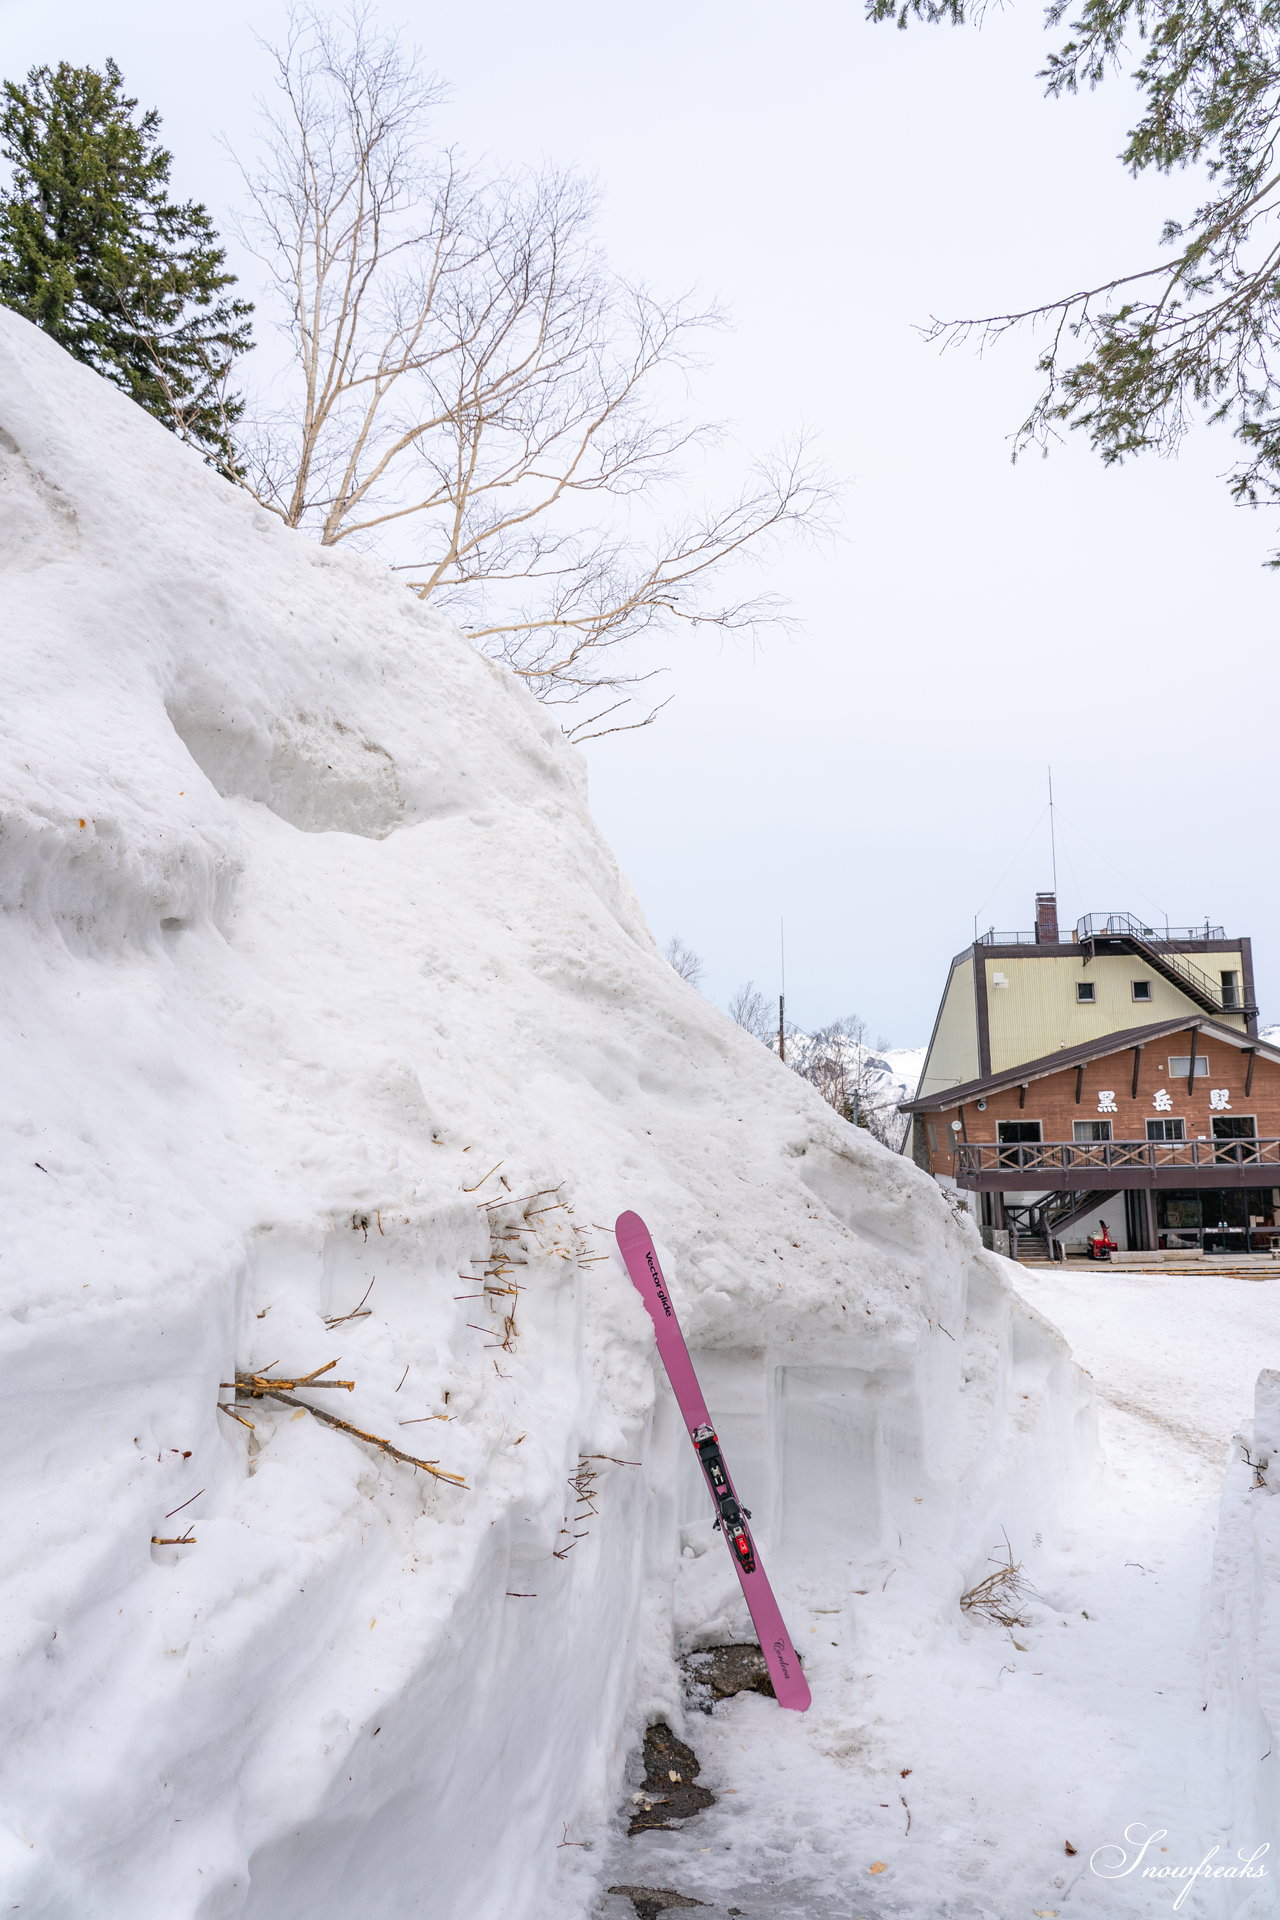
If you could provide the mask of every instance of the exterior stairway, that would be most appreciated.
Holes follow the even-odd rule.
[[[1116,1190],[1060,1190],[1023,1204],[1005,1203],[1005,1210],[1015,1234],[1043,1238],[1048,1259],[1054,1259],[1054,1244],[1073,1223],[1096,1211],[1104,1204],[1116,1197]]]
[[[1204,1012],[1220,1016],[1223,1012],[1246,1013],[1256,1011],[1232,999],[1229,1003],[1211,976],[1184,955],[1175,952],[1154,938],[1152,932],[1126,913],[1107,914],[1104,926],[1083,936],[1079,944],[1092,959],[1101,945],[1122,948],[1140,955],[1154,972],[1184,993]]]

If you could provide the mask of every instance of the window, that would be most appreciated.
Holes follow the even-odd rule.
[[[1040,1143],[1042,1139],[1042,1124],[1038,1121],[998,1121],[998,1138],[1001,1144]]]
[[[1073,1141],[1078,1144],[1089,1144],[1110,1141],[1112,1137],[1112,1122],[1108,1120],[1078,1120],[1073,1123]]]
[[[1223,970],[1220,974],[1222,1004],[1224,1008],[1231,1008],[1239,1005],[1238,992],[1238,973],[1233,970]]]
[[[1212,1131],[1215,1144],[1214,1159],[1220,1161],[1228,1160],[1254,1162],[1258,1157],[1258,1149],[1254,1142],[1256,1135],[1256,1117],[1240,1115],[1215,1115],[1212,1119]]]
[[[1191,1055],[1170,1057],[1168,1061],[1169,1076],[1174,1079],[1187,1079],[1191,1070]],[[1197,1054],[1195,1060],[1195,1077],[1208,1077],[1210,1066],[1206,1055]]]
[[[1183,1119],[1179,1117],[1146,1119],[1146,1137],[1148,1141],[1185,1141],[1185,1124]]]
[[[1152,984],[1150,980],[1141,979],[1132,981],[1132,997],[1134,1001],[1149,1002],[1152,998]]]
[[[1079,981],[1076,985],[1076,995],[1078,1003],[1089,1004],[1095,1002],[1095,986],[1093,982]]]

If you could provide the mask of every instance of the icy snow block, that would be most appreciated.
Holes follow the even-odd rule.
[[[1280,1370],[1265,1369],[1260,1372],[1256,1383],[1253,1440],[1253,1456],[1264,1469],[1280,1454]]]

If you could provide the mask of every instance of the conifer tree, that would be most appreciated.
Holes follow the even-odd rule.
[[[232,362],[250,346],[249,304],[226,295],[234,283],[208,212],[199,202],[174,203],[168,191],[172,155],[159,144],[160,117],[154,108],[136,116],[137,100],[125,96],[120,69],[108,58],[104,72],[63,63],[31,69],[24,84],[5,82],[0,93],[0,151],[12,166],[12,181],[0,195],[0,301],[35,323],[75,357],[96,369],[226,472],[236,471],[232,431],[244,403],[227,390]]]

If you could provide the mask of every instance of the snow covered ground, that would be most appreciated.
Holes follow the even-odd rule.
[[[1089,1395],[1065,1348],[931,1181],[854,1129],[677,977],[661,957],[586,808],[582,764],[524,689],[368,561],[311,546],[209,472],[159,426],[12,314],[0,312],[0,959],[4,1048],[0,1605],[0,1892],[5,1912],[67,1920],[571,1920],[596,1904],[630,1754],[653,1716],[680,1712],[674,1648],[743,1632],[746,1620],[654,1364],[650,1325],[611,1248],[610,1223],[624,1206],[647,1215],[769,1564],[807,1642],[820,1710],[804,1723],[740,1700],[743,1861],[832,1890],[853,1840],[888,1845],[902,1808],[865,1804],[870,1770],[933,1790],[929,1689],[981,1698],[1025,1683],[996,1673],[996,1642],[956,1631],[955,1602],[1000,1538],[1051,1543],[1088,1464]],[[342,1387],[236,1399],[236,1376],[295,1380],[329,1364]],[[943,1867],[955,1850],[926,1818],[917,1849]],[[392,1459],[379,1439],[465,1483]],[[346,1420],[372,1440],[323,1426],[307,1408]]]
[[[615,1842],[610,1882],[676,1888],[707,1903],[709,1920],[736,1909],[753,1920],[934,1920],[1014,1920],[1015,1915],[1158,1916],[1176,1911],[1218,1920],[1259,1920],[1277,1911],[1277,1789],[1271,1787],[1272,1727],[1280,1728],[1276,1613],[1280,1590],[1279,1530],[1233,1436],[1250,1426],[1258,1367],[1280,1365],[1280,1280],[1011,1272],[1026,1299],[1061,1327],[1096,1380],[1104,1464],[1057,1544],[1040,1549],[1033,1533],[1010,1528],[1010,1545],[1032,1582],[1018,1628],[964,1621],[954,1605],[929,1616],[901,1604],[915,1556],[892,1552],[852,1582],[863,1594],[804,1591],[795,1638],[810,1647],[815,1709],[800,1722],[745,1694],[687,1722],[707,1783],[726,1797],[682,1831]],[[1256,1879],[1196,1883],[1142,1872],[1239,1863],[1263,1847]],[[615,1896],[600,1906],[601,1920],[630,1920],[632,1904]],[[1280,1453],[1280,1400],[1274,1397],[1276,1430],[1260,1454]],[[1223,1473],[1231,1465],[1220,1529]]]

